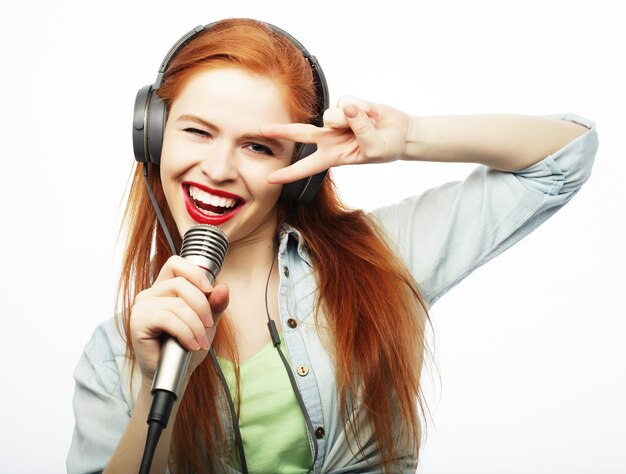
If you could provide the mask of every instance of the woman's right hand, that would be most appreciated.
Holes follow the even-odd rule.
[[[195,368],[204,360],[213,341],[219,318],[228,306],[229,298],[229,290],[225,284],[221,283],[213,287],[204,273],[197,265],[179,256],[172,256],[165,263],[153,285],[136,296],[132,309],[130,323],[132,342],[136,357],[142,376],[142,385],[147,388],[151,387],[160,356],[162,339],[164,333],[176,338],[184,348],[193,352],[187,377],[189,377]]]
[[[300,123],[263,125],[259,131],[263,136],[293,141],[299,143],[315,143],[318,149],[312,154],[272,173],[268,177],[268,182],[276,184],[284,184],[308,177],[330,168],[345,165],[376,163],[386,163],[406,158],[406,154],[409,137],[413,137],[414,118],[401,111],[386,105],[369,102],[350,96],[345,96],[339,99],[337,106],[326,110],[323,117],[324,127]]]

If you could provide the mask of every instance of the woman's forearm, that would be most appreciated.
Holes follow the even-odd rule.
[[[588,130],[586,127],[572,122],[544,117],[502,114],[496,115],[464,115],[454,116],[412,117],[407,134],[407,145],[403,159],[408,160],[448,162],[468,162],[479,163],[503,171],[513,171],[523,169],[539,161],[558,150]]]

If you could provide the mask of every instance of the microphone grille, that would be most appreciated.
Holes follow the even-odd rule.
[[[209,273],[207,275],[211,281],[213,283],[222,266],[226,254],[228,249],[228,243],[227,236],[218,227],[206,224],[199,224],[190,228],[184,235],[180,255],[184,258],[192,260],[199,266]]]

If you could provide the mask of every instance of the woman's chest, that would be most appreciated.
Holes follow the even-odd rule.
[[[229,323],[234,331],[238,354],[240,363],[247,361],[258,353],[271,342],[271,338],[268,326],[268,314],[275,323],[279,333],[282,332],[281,327],[276,291],[269,293],[265,296],[264,292],[244,292],[231,290],[231,299],[226,313]]]

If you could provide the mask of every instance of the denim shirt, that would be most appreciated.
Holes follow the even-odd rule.
[[[464,181],[447,183],[395,204],[375,210],[371,213],[386,233],[388,240],[405,263],[417,282],[427,303],[431,305],[473,271],[517,242],[545,221],[572,198],[589,177],[598,143],[594,122],[572,114],[550,116],[578,123],[589,128],[587,132],[548,157],[525,169],[513,172],[503,172],[479,165]],[[279,233],[278,259],[280,272],[279,307],[286,348],[293,368],[305,367],[295,377],[317,436],[318,454],[315,466],[315,473],[380,472],[373,435],[366,422],[361,424],[361,453],[346,431],[339,410],[333,361],[323,342],[328,339],[321,324],[316,325],[314,316],[317,288],[311,260],[305,251],[302,237],[297,230],[285,225]],[[74,373],[76,383],[74,399],[75,427],[67,462],[68,473],[101,472],[113,453],[129,421],[137,393],[131,393],[129,371],[125,359],[125,344],[113,318],[98,326],[83,352]],[[407,464],[405,472],[416,472],[414,462]],[[138,378],[132,388],[140,387]]]

